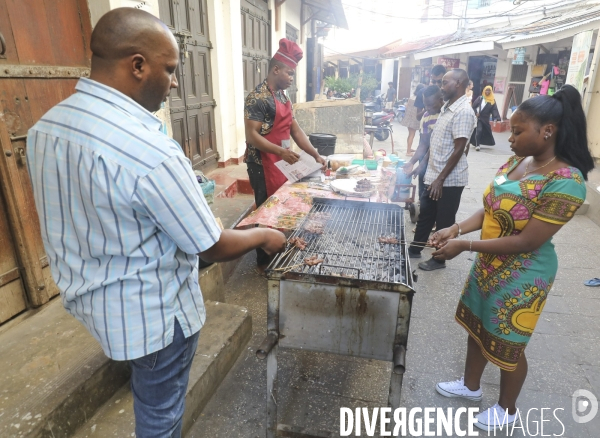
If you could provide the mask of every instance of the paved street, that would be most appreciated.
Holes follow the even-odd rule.
[[[571,395],[578,389],[585,389],[600,397],[600,290],[583,286],[583,281],[600,275],[600,230],[587,216],[576,216],[554,239],[559,258],[558,277],[528,348],[529,374],[518,403],[529,429],[515,429],[514,436],[541,436],[540,411],[545,407],[543,435],[556,435],[571,438],[597,438],[600,430],[600,414],[588,424],[577,424],[572,417]],[[428,273],[420,272],[412,312],[407,357],[407,365],[402,390],[402,404],[408,408],[473,406],[485,409],[497,401],[500,370],[489,364],[483,377],[484,400],[479,404],[441,397],[434,391],[435,382],[456,379],[462,375],[466,346],[466,333],[454,321],[454,312],[472,260],[467,252],[449,263],[446,269]],[[301,352],[280,354],[281,395],[279,399],[280,422],[333,432],[333,436],[339,436],[339,407],[386,407],[390,368],[389,363]],[[226,286],[226,302],[247,306],[253,317],[253,336],[247,348],[201,415],[187,437],[244,438],[265,436],[266,363],[255,358],[254,352],[266,333],[266,281],[253,272],[254,254],[243,259]],[[508,133],[496,134],[498,146],[469,154],[470,184],[463,196],[458,218],[463,219],[480,207],[482,193],[497,169],[509,156]],[[396,150],[405,151],[406,128],[395,126]],[[388,141],[377,144],[389,149]],[[560,422],[551,414],[556,408],[556,415]],[[407,222],[407,231],[414,227]],[[527,422],[525,416],[531,408],[530,414]]]

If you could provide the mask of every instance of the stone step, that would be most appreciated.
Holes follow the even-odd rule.
[[[600,227],[600,192],[596,183],[588,182],[587,185],[587,197],[588,209],[586,213],[589,218]]]
[[[589,211],[590,205],[589,201],[586,200],[580,207],[575,214],[578,215],[587,215],[588,211]]]
[[[59,296],[36,314],[4,332],[0,336],[0,437],[62,437],[69,436],[90,417],[129,380],[129,370],[125,362],[116,362],[107,358],[97,342],[79,322],[65,311]]]
[[[202,329],[196,354],[192,367],[186,397],[186,410],[183,421],[183,433],[187,432],[244,349],[252,334],[252,326],[251,317],[245,308],[228,304],[206,301],[207,323]],[[135,433],[132,393],[127,383],[91,418],[75,434],[75,438],[96,437],[132,437]]]
[[[199,270],[198,279],[202,295],[205,301],[210,301],[225,302],[224,284],[224,280],[221,263],[214,263],[206,267]]]

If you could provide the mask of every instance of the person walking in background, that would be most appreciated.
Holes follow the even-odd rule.
[[[423,94],[426,111],[420,123],[421,127],[421,131],[418,148],[412,158],[407,162],[403,168],[404,172],[412,176],[418,176],[419,187],[418,194],[420,200],[426,190],[424,179],[425,174],[429,157],[431,134],[438,118],[442,107],[444,103],[441,91],[437,85],[432,85],[423,90]],[[413,170],[414,166],[418,161],[419,165]]]
[[[415,106],[415,98],[416,94],[422,92],[420,91],[426,87],[422,84],[418,84],[415,90],[415,95],[407,101],[405,115],[403,120],[399,123],[407,128],[409,133],[407,139],[407,149],[406,156],[411,156],[415,153],[412,149],[414,138],[416,134],[420,127],[419,122],[417,119],[417,109]]]
[[[473,90],[474,84],[472,80],[469,80],[469,84],[465,93],[470,102],[472,102],[473,96]]]
[[[441,88],[442,84],[442,80],[447,71],[446,66],[439,64],[434,66],[431,70],[430,75],[429,85],[436,85]],[[415,94],[416,98],[415,101],[415,105],[417,108],[417,120],[420,121],[425,111],[425,107],[421,89],[421,92]]]
[[[594,168],[594,162],[588,148],[585,117],[579,92],[572,86],[566,85],[553,96],[540,95],[522,103],[510,119],[512,135],[509,140],[514,155],[499,169],[494,180],[484,192],[482,209],[466,220],[438,231],[432,237],[430,243],[439,248],[433,255],[437,260],[450,260],[466,250],[478,253],[467,279],[455,316],[457,321],[468,333],[467,351],[464,375],[459,381],[437,383],[436,390],[443,396],[482,400],[481,376],[488,361],[501,369],[499,402],[478,415],[476,426],[484,430],[494,430],[501,426],[517,422],[516,403],[527,375],[528,365],[525,352],[556,277],[558,262],[552,238],[575,214],[586,198],[586,182],[588,173]],[[461,235],[481,230],[481,241],[455,240]]]
[[[208,263],[233,260],[254,249],[261,248],[269,255],[281,251],[287,242],[279,231],[258,228],[245,231],[221,230],[209,207],[181,145],[161,132],[162,121],[153,115],[178,84],[175,73],[180,60],[179,45],[168,27],[157,18],[142,10],[126,7],[112,10],[100,18],[91,35],[91,74],[77,82],[75,94],[52,108],[29,130],[27,141],[27,163],[44,244],[53,278],[59,289],[64,307],[87,328],[111,359],[130,362],[136,437],[180,437],[189,375],[206,313],[198,280],[198,254]]]
[[[393,109],[393,105],[396,100],[397,94],[397,92],[394,86],[393,82],[388,82],[388,89],[386,95],[386,102],[385,107],[388,111]]]
[[[473,102],[472,106],[477,118],[477,126],[472,135],[469,143],[474,145],[476,151],[480,151],[480,145],[495,146],[495,141],[490,123],[490,117],[495,121],[501,121],[501,119],[496,103],[493,91],[491,86],[486,86],[483,91],[482,96],[480,96]]]
[[[468,166],[465,152],[468,140],[476,124],[476,119],[465,92],[469,79],[465,70],[454,69],[444,75],[441,91],[446,103],[442,109],[431,135],[430,146],[430,155],[424,181],[427,192],[420,198],[420,212],[413,243],[409,247],[409,256],[420,259],[423,243],[428,240],[435,223],[439,230],[454,224],[463,191],[468,182]],[[432,258],[426,262],[419,263],[419,269],[429,271],[446,267],[445,261]]]

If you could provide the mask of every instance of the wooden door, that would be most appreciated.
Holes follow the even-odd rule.
[[[0,312],[0,322],[16,313],[17,309],[27,306],[40,306],[59,292],[52,279],[42,240],[25,159],[27,130],[49,109],[72,94],[78,77],[89,75],[90,52],[89,47],[91,28],[86,0],[0,0],[0,32],[5,43],[0,55],[0,142],[2,150],[0,157],[1,210],[0,219],[0,307],[9,306],[12,310],[8,312]]]
[[[268,74],[268,66],[270,58],[270,25],[268,3],[263,0],[241,0],[242,51],[243,49],[242,65],[244,76],[244,93],[246,95],[260,83],[265,80]]]
[[[27,305],[26,294],[23,282],[21,277],[17,255],[15,248],[14,241],[8,222],[7,207],[3,194],[0,191],[0,247],[2,248],[0,252],[0,323],[5,321],[17,314],[26,309]]]
[[[170,98],[170,110],[174,139],[180,143],[186,155],[192,162],[193,168],[206,171],[217,167],[217,154],[214,124],[214,108],[216,103],[213,97],[210,56],[211,45],[209,35],[206,0],[188,0],[184,2],[176,0],[159,0],[160,18],[168,25],[179,42],[181,53],[180,64],[177,71],[179,89],[172,91]]]

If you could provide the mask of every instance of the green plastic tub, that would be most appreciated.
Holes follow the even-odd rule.
[[[360,166],[366,165],[367,169],[370,170],[376,170],[377,168],[377,161],[375,160],[364,160],[354,159],[351,164],[354,165],[362,165]]]

